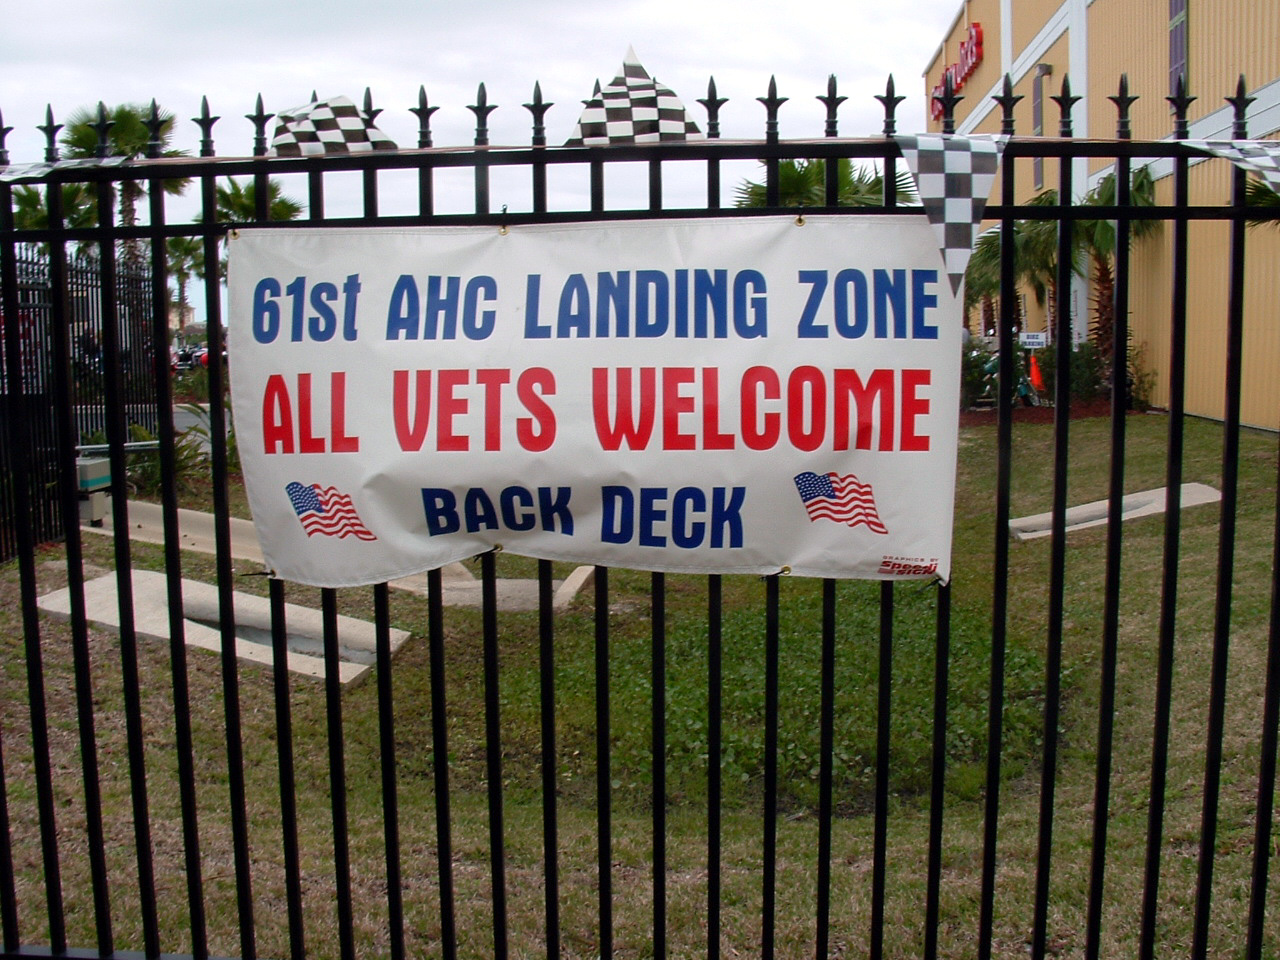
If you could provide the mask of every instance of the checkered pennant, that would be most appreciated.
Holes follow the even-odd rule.
[[[651,78],[636,56],[633,49],[629,48],[620,74],[607,86],[598,90],[586,104],[571,138],[565,142],[567,146],[601,146],[613,144],[648,143],[705,139],[677,95],[669,88]]]
[[[926,134],[914,136],[899,136],[895,139],[916,180],[917,190],[928,218],[940,240],[940,249],[954,294],[958,295],[982,218],[982,214],[993,185],[1007,137]]]
[[[15,182],[40,179],[55,171],[63,171],[81,168],[115,166],[124,164],[129,158],[118,156],[102,158],[89,158],[51,162],[42,162],[0,167],[0,182]]]
[[[351,100],[345,97],[330,97],[279,113],[268,156],[288,157],[354,153],[396,149],[396,144],[374,126]]]
[[[1187,140],[1186,145],[1231,161],[1241,168],[1259,175],[1273,191],[1280,192],[1280,142],[1249,140],[1221,141]]]

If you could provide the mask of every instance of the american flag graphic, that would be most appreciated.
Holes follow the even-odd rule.
[[[811,522],[823,519],[854,526],[865,524],[874,533],[885,534],[889,533],[878,514],[871,485],[861,482],[853,475],[840,475],[833,472],[820,475],[812,472],[803,472],[793,479]]]
[[[306,485],[295,481],[288,484],[285,489],[299,520],[309,537],[317,534],[342,538],[353,536],[361,540],[371,541],[378,539],[362,522],[349,496],[340,492],[334,487],[322,487],[318,484]]]

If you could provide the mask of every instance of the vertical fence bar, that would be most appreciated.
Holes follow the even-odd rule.
[[[538,560],[540,700],[544,875],[545,933],[547,960],[561,957],[559,892],[557,801],[557,756],[555,730],[556,711],[553,588],[551,560]]]
[[[592,150],[589,164],[590,211],[594,214],[600,214],[604,212],[604,198],[605,194],[604,177],[604,163],[598,151]]]
[[[1183,464],[1186,363],[1188,234],[1190,221],[1184,216],[1175,216],[1173,226],[1169,393],[1166,470],[1166,502],[1162,565],[1162,580],[1158,634],[1159,638],[1142,907],[1139,938],[1139,960],[1154,960],[1165,796],[1171,719],[1179,568]],[[1184,211],[1189,203],[1189,162],[1185,155],[1174,160],[1174,211]],[[1177,113],[1174,136],[1179,139],[1187,138],[1186,114],[1192,98],[1186,98],[1184,84],[1180,79],[1175,97],[1169,98]]]
[[[419,217],[429,217],[434,210],[433,166],[425,156],[417,166]],[[434,146],[430,125],[431,116],[440,108],[430,106],[424,87],[420,86],[417,105],[408,109],[418,118],[419,124],[418,149],[425,149]]]
[[[256,960],[257,952],[253,905],[252,872],[249,845],[233,591],[234,577],[231,555],[229,494],[226,481],[228,473],[227,428],[223,402],[225,398],[221,304],[219,284],[205,284],[205,301],[209,346],[210,446],[213,482],[212,486],[221,650],[220,654],[231,823],[239,931],[242,960]],[[217,227],[216,177],[208,172],[201,179],[205,263],[219,263],[219,237]]]
[[[1262,717],[1261,752],[1258,780],[1252,872],[1245,957],[1249,960],[1263,960],[1266,935],[1266,908],[1269,860],[1272,854],[1272,822],[1276,785],[1276,759],[1280,733],[1280,477],[1278,477],[1273,540],[1273,557],[1267,671]]]
[[[666,605],[665,574],[654,572],[651,576],[651,594],[652,744],[653,909],[653,960],[666,960],[667,889],[666,884],[666,765],[665,761],[666,739]]]
[[[440,900],[442,955],[446,960],[455,960],[457,952],[454,882],[452,864],[451,822],[449,785],[447,703],[444,652],[443,593],[441,569],[437,568],[428,572],[428,633],[431,691],[432,745]]]
[[[880,583],[880,611],[879,642],[875,805],[873,825],[873,850],[870,952],[873,957],[882,956],[884,947],[884,928],[887,869],[887,836],[890,770],[890,742],[892,699],[892,657],[894,602],[894,583],[886,580]]]
[[[390,626],[389,587],[383,582],[373,587],[380,752],[380,765],[382,780],[382,803],[384,823],[384,844],[387,880],[388,930],[391,960],[405,960],[405,945],[399,819]]]
[[[65,922],[49,744],[41,642],[37,609],[37,590],[28,456],[18,455],[11,459],[16,533],[31,736],[49,931],[54,953],[66,950]],[[15,244],[8,238],[0,247],[0,312],[8,319],[3,329],[6,390],[4,402],[8,409],[3,423],[14,451],[30,450],[29,432],[31,412],[24,375],[24,349],[20,339],[16,254]],[[0,230],[12,231],[12,189],[7,183],[0,183]],[[16,904],[12,911],[16,938]],[[6,855],[5,867],[11,863]],[[6,900],[12,889],[6,889]]]
[[[1216,599],[1212,650],[1201,834],[1191,957],[1200,960],[1207,956],[1213,881],[1225,715],[1238,493],[1243,330],[1246,211],[1245,201],[1246,173],[1236,166],[1233,176],[1223,430],[1222,481]],[[1246,96],[1242,77],[1236,98],[1229,98],[1236,108],[1235,139],[1245,139],[1244,111],[1251,99]]]
[[[1033,960],[1043,960],[1046,948],[1054,813],[1059,736],[1058,731],[1061,702],[1061,667],[1064,630],[1066,552],[1066,513],[1070,412],[1070,363],[1073,343],[1070,312],[1065,305],[1072,278],[1073,223],[1060,218],[1057,254],[1057,291],[1054,341],[1056,345],[1052,526],[1041,782],[1034,907],[1031,949]],[[1064,208],[1072,204],[1072,161],[1063,157],[1059,163],[1059,204]],[[1069,81],[1064,77],[1061,96],[1055,98],[1062,112],[1061,136],[1071,137],[1070,109],[1078,98],[1071,97]]]
[[[999,361],[997,389],[997,442],[990,672],[989,676],[983,842],[977,952],[979,960],[990,960],[992,953],[1002,761],[1004,680],[1008,610],[1009,542],[1008,528],[1011,512],[1013,361],[1013,331],[1018,297],[1015,257],[1015,219],[1006,215],[1000,223],[1000,303],[998,327]],[[1007,154],[1001,166],[1001,203],[1007,206],[1015,201],[1015,157]]]
[[[84,590],[83,547],[80,530],[78,479],[75,446],[79,432],[75,420],[70,373],[70,323],[67,292],[68,275],[65,240],[59,238],[49,243],[49,279],[55,400],[54,409],[58,422],[61,495],[69,597],[79,740],[90,873],[93,895],[96,935],[99,952],[105,954],[114,951],[109,882],[106,862],[92,673]],[[48,220],[57,237],[64,228],[61,185],[47,187]]]
[[[174,466],[176,459],[176,439],[169,365],[167,243],[161,235],[153,234],[151,246],[152,276],[152,350],[160,456],[163,468],[161,493],[167,595],[171,683],[173,694],[174,728],[184,843],[184,854],[193,956],[198,960],[208,956],[207,925],[205,913],[191,715],[183,598],[177,484]],[[165,226],[164,182],[152,179],[148,188],[152,230]]]
[[[3,732],[0,730],[0,925],[3,929],[3,947],[7,953],[17,953],[21,943],[18,921],[18,908],[13,864],[8,803],[8,793],[3,754]]]
[[[926,906],[923,955],[926,960],[934,960],[938,952],[938,931],[940,924],[940,895],[947,758],[947,725],[948,721],[951,584],[938,585],[936,613],[934,703],[929,820],[929,843],[926,885]]]
[[[321,599],[330,785],[330,799],[333,833],[334,872],[339,939],[339,956],[344,960],[354,960],[355,953],[345,769],[342,703],[341,664],[338,632],[336,591],[328,588],[321,590]]]
[[[1112,767],[1122,560],[1126,422],[1129,399],[1128,376],[1128,304],[1131,222],[1123,216],[1115,224],[1111,394],[1110,462],[1101,669],[1089,894],[1086,921],[1086,958],[1097,960],[1100,949]],[[1129,157],[1116,157],[1113,175],[1116,204],[1123,208],[1131,203],[1131,162]],[[1121,122],[1116,138],[1128,140],[1128,108],[1134,98],[1129,98],[1127,79],[1122,77],[1119,97],[1110,98],[1120,107]]]
[[[489,822],[489,831],[494,950],[495,960],[506,960],[508,949],[508,936],[506,898],[500,708],[500,683],[497,612],[495,555],[491,550],[481,556],[485,721],[486,764]]]
[[[829,578],[822,581],[822,593],[820,726],[819,812],[818,839],[816,937],[815,959],[824,960],[829,956],[830,924],[834,757],[836,583]]]
[[[608,567],[596,566],[594,574],[595,600],[595,685],[596,707],[597,869],[599,932],[598,955],[606,960],[613,955],[611,773],[610,718],[609,607]]]
[[[722,607],[722,577],[712,574],[708,579],[708,753],[707,864],[708,876],[707,907],[708,923],[707,960],[720,960],[720,905],[722,885],[721,866],[721,809],[722,789],[721,766],[722,744],[722,696],[723,674],[722,646],[723,634]]]
[[[268,582],[272,645],[272,663],[282,840],[290,949],[292,960],[304,960],[306,950],[297,820],[296,781],[294,760],[288,659],[289,655],[284,590],[283,582],[273,577]]]
[[[307,175],[308,189],[308,215],[310,220],[321,221],[325,220],[325,196],[323,176],[320,170],[309,170]]]
[[[105,399],[110,459],[116,574],[120,628],[119,636],[136,855],[138,866],[138,894],[146,956],[157,957],[160,953],[147,786],[145,745],[132,586],[132,567],[128,528],[125,443],[127,439],[125,399],[121,378],[120,316],[116,294],[118,283],[114,240],[102,240],[99,253],[102,272],[101,298]],[[113,210],[115,194],[108,181],[98,184],[98,217],[109,238],[114,235]]]
[[[698,100],[708,113],[706,134],[709,140],[715,140],[720,138],[719,119],[719,110],[728,99],[718,97],[714,77],[709,77],[707,97]],[[721,206],[721,170],[719,158],[713,157],[707,160],[707,207],[711,210],[719,210]]]
[[[777,803],[779,698],[779,575],[773,574],[765,577],[765,698],[763,829],[762,929],[762,960],[771,960],[774,956],[776,917]]]

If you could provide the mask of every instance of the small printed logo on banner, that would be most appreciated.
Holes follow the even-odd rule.
[[[937,573],[937,558],[916,558],[885,555],[882,560],[877,573],[881,575],[902,576],[923,576]]]
[[[301,524],[309,537],[317,534],[341,538],[353,536],[361,540],[372,541],[378,539],[362,522],[353,504],[351,497],[332,487],[322,487],[318,484],[306,485],[295,481],[288,484],[285,490]]]
[[[854,527],[864,523],[873,533],[887,534],[888,530],[879,517],[871,485],[859,481],[855,475],[842,475],[832,472],[821,475],[811,472],[804,472],[794,477],[798,492],[811,521],[828,520]]]

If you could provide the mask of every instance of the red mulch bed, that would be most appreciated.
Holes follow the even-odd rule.
[[[1053,423],[1055,408],[1049,405],[1028,407],[1018,403],[1013,407],[1013,419],[1015,423]],[[1110,417],[1111,405],[1108,400],[1096,400],[1085,402],[1076,402],[1071,405],[1071,419]],[[994,426],[997,422],[997,412],[995,408],[987,409],[972,409],[960,411],[960,427],[990,425]]]

